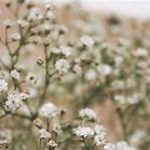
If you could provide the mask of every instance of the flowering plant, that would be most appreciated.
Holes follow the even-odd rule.
[[[10,13],[12,17],[3,19],[3,26],[2,28],[4,32],[1,36],[0,41],[2,50],[0,52],[0,148],[4,149],[17,150],[35,149],[36,150],[68,150],[72,149],[79,150],[137,150],[141,148],[144,150],[148,150],[150,145],[149,142],[150,138],[148,133],[149,129],[149,125],[148,118],[150,114],[149,103],[149,85],[150,81],[149,74],[149,53],[148,49],[150,46],[147,40],[148,34],[143,31],[146,24],[137,22],[126,24],[117,18],[113,17],[107,18],[102,22],[98,22],[95,16],[84,10],[80,7],[78,3],[57,9],[50,3],[43,4],[41,5],[33,1],[19,0],[10,0],[2,2]],[[76,21],[72,21],[68,14],[72,15]],[[67,21],[61,20],[65,16]],[[137,27],[133,30],[133,24]],[[133,123],[138,125],[134,128]]]

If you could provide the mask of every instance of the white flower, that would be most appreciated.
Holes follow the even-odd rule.
[[[20,34],[16,33],[13,33],[10,37],[10,38],[12,41],[16,41],[20,40],[21,37]]]
[[[67,46],[61,46],[60,49],[61,53],[65,56],[67,57],[71,55],[71,48]]]
[[[95,80],[97,76],[96,71],[93,69],[89,69],[85,74],[85,79],[89,81]]]
[[[97,146],[104,144],[105,144],[106,140],[106,130],[104,126],[102,125],[95,125],[95,126],[94,130],[96,135],[95,134],[94,141]]]
[[[54,7],[51,3],[47,3],[46,5],[45,3],[45,8],[46,10],[50,10],[54,9]],[[50,1],[51,0],[49,0],[49,1]]]
[[[117,150],[117,149],[116,145],[111,143],[107,143],[106,145],[105,143],[104,150]]]
[[[11,143],[12,141],[12,134],[11,130],[5,129],[6,130],[1,130],[0,133],[0,140],[6,140],[7,143]]]
[[[126,98],[127,102],[127,103],[132,104],[136,104],[140,101],[140,97],[139,93],[134,93],[130,96],[129,96]]]
[[[56,19],[56,15],[51,11],[47,11],[46,16],[47,19],[52,20]]]
[[[137,57],[144,57],[148,56],[148,50],[144,48],[138,48],[137,50],[133,52],[133,55]]]
[[[40,26],[42,31],[45,32],[50,32],[52,29],[52,25],[48,24],[49,23],[45,23]]]
[[[131,146],[129,146],[127,142],[123,141],[119,141],[121,142],[117,142],[116,146],[117,148],[117,150],[135,150],[135,148]]]
[[[27,100],[30,96],[30,94],[26,93],[21,93],[21,99],[23,100]]]
[[[48,104],[45,104],[40,108],[39,113],[41,116],[48,118],[55,117],[58,113],[58,109],[55,105],[51,103],[46,103]]]
[[[96,146],[99,146],[105,144],[106,139],[104,139],[106,138],[101,135],[95,135],[94,138],[94,144],[95,142]]]
[[[8,90],[8,84],[5,80],[0,78],[0,92],[4,92]]]
[[[39,132],[40,138],[43,139],[50,139],[51,137],[51,133],[44,129],[40,129]]]
[[[137,130],[131,135],[130,140],[130,142],[131,144],[136,146],[141,144],[143,140],[147,135],[148,133],[144,130]]]
[[[19,19],[18,21],[17,19],[17,23],[21,28],[28,27],[29,26],[29,22],[28,22],[25,20]]]
[[[106,128],[102,125],[95,125],[94,130],[97,135],[104,134],[102,135],[106,135]]]
[[[100,74],[104,76],[110,75],[112,73],[112,69],[109,65],[105,64],[102,64],[98,66],[97,69]]]
[[[36,8],[32,8],[30,11],[27,19],[29,20],[27,21],[35,22],[40,21],[43,17],[43,16],[40,11],[40,10]]]
[[[52,48],[52,50],[51,50],[53,54],[60,54],[61,52],[59,48]]]
[[[52,49],[52,53],[57,54],[61,54],[67,57],[70,56],[71,56],[71,48],[67,46],[62,46],[59,48],[54,48]]]
[[[126,103],[126,99],[125,96],[121,95],[115,95],[114,99],[117,103],[121,104],[125,104]]]
[[[96,114],[92,109],[88,108],[83,108],[85,109],[81,109],[79,113],[79,116],[83,118],[96,119]]]
[[[80,38],[80,39],[82,43],[86,46],[90,46],[89,47],[94,45],[94,40],[89,36],[85,35]]]
[[[58,145],[55,141],[51,140],[50,140],[47,144],[48,147],[53,148],[57,147]]]
[[[90,137],[94,135],[94,130],[89,127],[85,127],[79,126],[77,128],[73,129],[73,132],[76,136],[86,138],[86,137]]]
[[[56,70],[61,74],[63,74],[67,73],[70,67],[70,66],[69,62],[65,59],[58,59],[60,60],[56,61],[55,66]]]
[[[22,103],[22,99],[21,95],[18,91],[14,91],[10,93],[9,92],[7,99],[5,103],[5,108],[9,111],[14,112],[19,108],[21,107]]]
[[[112,82],[112,87],[118,90],[126,88],[125,87],[125,82],[121,80],[116,80]]]
[[[75,64],[73,68],[73,71],[79,76],[81,76],[82,72],[82,69],[80,65],[79,64]]]
[[[115,95],[114,99],[116,99],[114,100],[120,104],[136,104],[140,101],[140,97],[139,93],[133,93],[132,95],[128,96],[119,95]]]
[[[14,24],[12,20],[8,19],[7,19],[3,21],[3,24],[8,28],[12,27]]]
[[[116,66],[119,66],[123,63],[124,59],[123,57],[118,55],[117,57],[116,55],[114,59]]]
[[[15,69],[11,71],[11,75],[14,79],[19,80],[20,80],[20,73]]]

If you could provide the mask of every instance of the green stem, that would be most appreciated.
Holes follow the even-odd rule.
[[[88,147],[86,143],[86,140],[83,136],[82,140],[83,140],[85,150],[88,150]]]

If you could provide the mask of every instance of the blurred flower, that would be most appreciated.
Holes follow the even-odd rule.
[[[41,107],[39,110],[39,114],[43,117],[49,118],[56,117],[58,113],[58,109],[55,105],[51,103],[46,103],[48,104],[45,104],[42,106]]]
[[[89,36],[84,35],[84,37],[83,35],[80,39],[81,41],[84,45],[89,47],[94,45],[94,40]]]
[[[61,74],[63,74],[67,73],[70,68],[70,66],[69,62],[65,59],[58,59],[60,60],[56,61],[55,66],[56,70]]]
[[[14,79],[19,80],[20,80],[20,72],[19,72],[15,69],[11,71],[11,75]]]
[[[112,69],[109,65],[105,64],[102,64],[98,66],[97,69],[100,75],[106,76],[111,74],[112,73]]]
[[[79,116],[82,118],[95,119],[96,119],[96,114],[92,109],[88,108],[83,108],[85,109],[81,109],[79,113]]]
[[[8,84],[5,80],[0,78],[0,92],[4,92],[8,90]]]
[[[73,129],[73,133],[77,136],[83,138],[81,137],[85,138],[90,137],[94,135],[94,130],[88,127],[86,127],[78,126],[78,127]]]
[[[108,143],[104,145],[104,150],[117,150],[117,149],[116,145],[111,143]]]
[[[14,92],[10,92],[8,95],[7,99],[5,103],[5,106],[6,110],[11,111],[9,112],[14,112],[19,108],[21,107],[22,103],[22,98],[21,94],[17,91],[12,91]]]
[[[40,138],[43,139],[50,139],[51,137],[51,133],[45,130],[45,129],[41,129],[39,130]]]

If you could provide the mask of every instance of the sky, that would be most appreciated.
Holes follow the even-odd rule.
[[[150,0],[81,0],[84,7],[88,9],[93,10],[100,11],[108,13],[110,12],[131,17],[142,18],[150,18]],[[70,2],[74,0],[35,0],[38,1],[42,2],[45,1],[49,1],[58,2],[56,3],[60,4],[64,2]]]

